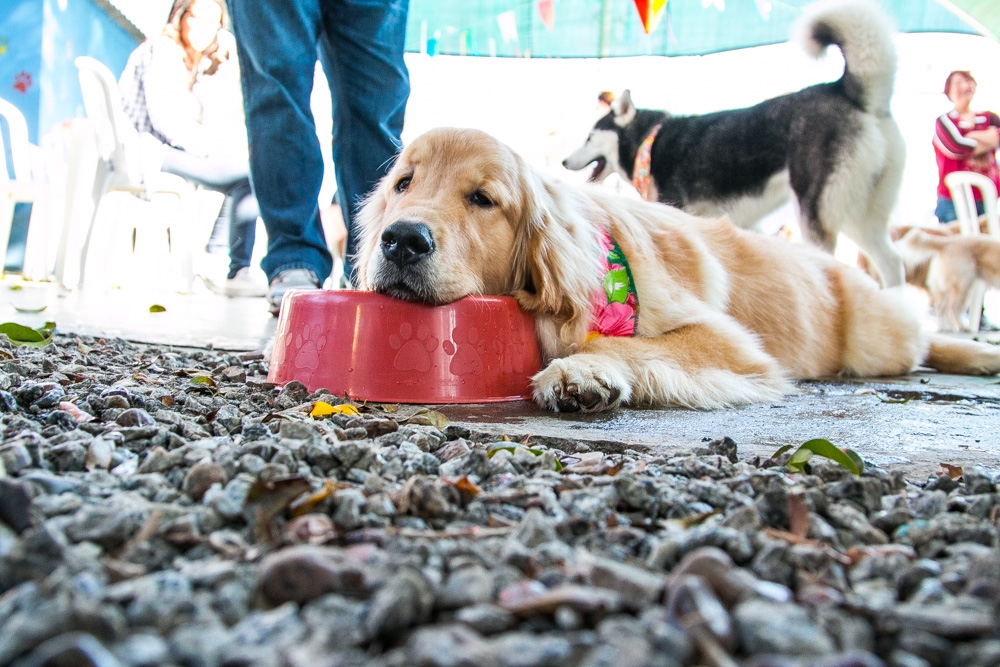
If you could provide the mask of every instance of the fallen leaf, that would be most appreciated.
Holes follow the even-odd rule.
[[[214,379],[207,375],[197,375],[190,378],[189,383],[193,386],[200,386],[215,387],[216,383]]]
[[[166,308],[163,306],[158,304],[154,304],[149,307],[149,313],[157,313],[166,312]]]
[[[308,514],[315,511],[315,508],[323,501],[338,490],[345,488],[351,488],[348,484],[335,481],[331,479],[327,479],[323,487],[311,495],[305,496],[300,500],[298,499],[290,505],[290,513],[292,517],[296,517]]]
[[[78,423],[84,423],[92,421],[94,417],[80,409],[74,404],[68,401],[59,402],[58,408],[72,415]]]
[[[0,323],[0,333],[6,334],[11,343],[18,345],[24,345],[32,347],[45,347],[51,342],[55,326],[54,322],[48,322],[42,327],[38,329],[34,329],[14,322]]]
[[[451,422],[446,416],[438,412],[427,409],[420,409],[414,415],[407,419],[405,423],[409,424],[434,426],[440,430],[442,430]]]
[[[945,474],[954,480],[958,479],[964,475],[963,467],[941,462],[943,463],[938,464],[944,469]]]
[[[326,416],[333,414],[343,414],[355,416],[361,415],[356,407],[350,404],[332,405],[323,401],[316,401],[313,406],[310,412],[311,417],[316,418]]]
[[[787,507],[789,519],[790,532],[801,538],[805,538],[808,533],[809,522],[808,507],[805,502],[801,493],[787,493]]]
[[[771,460],[775,460],[783,454],[788,451],[792,449],[792,445],[784,445],[777,450],[769,457]]]
[[[453,486],[459,491],[472,496],[476,496],[482,493],[482,489],[466,475],[455,481],[445,479],[445,481]]]
[[[786,468],[791,472],[801,472],[804,468],[805,463],[815,454],[834,461],[856,475],[860,475],[864,469],[864,463],[856,453],[851,450],[841,450],[825,439],[813,439],[802,444],[792,455],[786,464]]]
[[[266,481],[258,479],[250,486],[244,506],[244,514],[253,529],[256,538],[271,541],[274,536],[274,521],[300,496],[311,491],[311,485],[304,476],[295,475]]]

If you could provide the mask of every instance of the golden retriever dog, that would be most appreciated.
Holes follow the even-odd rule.
[[[898,243],[904,255],[931,258],[926,283],[941,331],[960,331],[964,329],[960,316],[966,306],[976,281],[981,281],[991,288],[1000,288],[1000,241],[993,237],[982,235],[942,235],[933,230],[914,228],[908,231]]]
[[[739,229],[724,219],[698,218],[666,205],[631,200],[595,187],[565,184],[534,170],[510,148],[481,131],[464,129],[435,129],[410,143],[366,202],[360,215],[359,287],[403,299],[442,305],[469,295],[511,295],[533,316],[546,366],[532,378],[534,399],[553,411],[599,411],[621,406],[682,406],[705,409],[777,400],[792,389],[790,380],[842,375],[881,376],[904,374],[922,364],[947,372],[988,375],[1000,372],[1000,350],[983,343],[923,335],[918,318],[896,289],[883,290],[861,270],[844,265],[823,252]],[[600,306],[606,295],[620,296],[625,287],[634,288],[622,308],[637,300],[637,316],[619,327],[633,336],[592,335],[592,316],[609,312]]]

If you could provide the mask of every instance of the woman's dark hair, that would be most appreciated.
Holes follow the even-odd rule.
[[[951,84],[955,77],[960,76],[975,84],[976,80],[972,76],[970,72],[965,70],[957,70],[950,73],[946,79],[944,87],[944,95],[949,96]]]

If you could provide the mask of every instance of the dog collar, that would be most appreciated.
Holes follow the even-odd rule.
[[[632,182],[634,186],[639,192],[643,200],[648,200],[648,193],[651,176],[650,172],[651,158],[651,149],[662,123],[655,125],[639,146],[634,165]]]
[[[597,237],[600,250],[603,275],[601,286],[594,290],[591,302],[590,323],[587,336],[587,341],[603,336],[617,336],[626,337],[636,335],[638,319],[639,304],[632,273],[623,252],[608,230],[601,230]]]

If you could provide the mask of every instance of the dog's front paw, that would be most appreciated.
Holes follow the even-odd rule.
[[[558,412],[595,412],[610,409],[628,401],[631,391],[626,379],[614,369],[608,368],[608,359],[594,355],[579,354],[555,360],[532,378],[534,399],[543,407]]]

